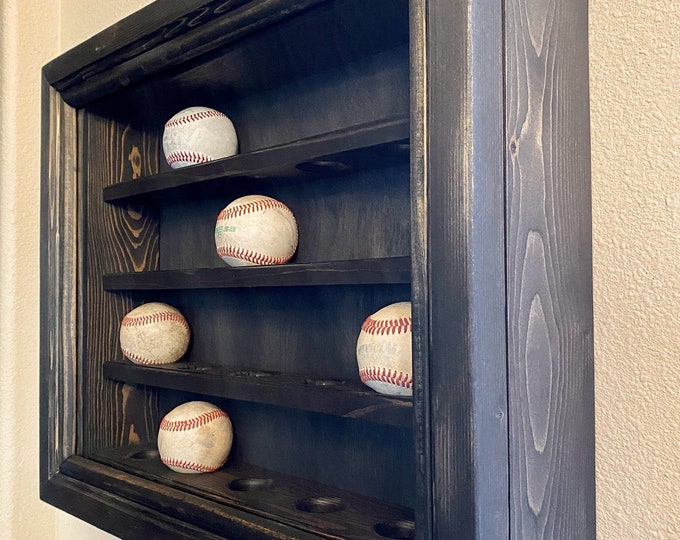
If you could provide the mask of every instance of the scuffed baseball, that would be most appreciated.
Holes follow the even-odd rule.
[[[408,396],[412,395],[412,319],[410,302],[401,302],[388,305],[366,318],[362,326],[357,340],[356,355],[361,381],[374,390],[382,394]]]
[[[224,262],[231,266],[276,265],[288,262],[294,254],[298,244],[298,229],[294,215],[286,205],[275,199],[261,195],[247,195],[233,201],[221,211],[217,218],[215,230],[215,241],[217,253]]]
[[[157,441],[161,461],[172,470],[182,473],[199,473],[212,472],[222,467],[226,461],[231,449],[233,438],[232,424],[227,414],[215,405],[202,401],[191,401],[180,405],[165,415],[160,424]]]
[[[174,169],[196,164],[205,163],[237,154],[238,144],[238,138],[232,121],[222,112],[206,107],[190,107],[179,112],[167,121],[164,128],[162,143],[167,163]]]
[[[191,334],[189,326],[186,320],[179,310],[167,304],[158,302],[150,302],[139,306],[126,314],[121,323],[119,335],[120,345],[123,355],[134,363],[146,365],[165,364],[176,362],[186,353],[190,340]]]

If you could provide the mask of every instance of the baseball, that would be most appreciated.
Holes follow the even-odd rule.
[[[191,332],[186,320],[179,310],[169,305],[157,302],[143,304],[126,314],[121,323],[119,337],[121,348],[124,356],[136,364],[152,365],[176,362],[184,355],[190,342]]]
[[[230,266],[276,265],[288,262],[294,254],[298,244],[298,229],[294,215],[286,205],[275,199],[260,195],[248,195],[235,200],[222,210],[218,216],[215,229],[215,242],[218,255]]]
[[[190,474],[212,472],[222,467],[226,461],[231,449],[233,438],[232,424],[227,414],[216,406],[202,401],[191,401],[178,406],[168,413],[161,421],[157,441],[161,461],[171,469],[177,472]]]
[[[374,390],[383,394],[407,396],[412,395],[412,319],[410,302],[400,302],[386,306],[368,317],[362,325],[357,342],[356,353],[361,381]]]
[[[167,163],[174,169],[207,162],[235,155],[238,147],[238,140],[234,126],[230,119],[219,111],[206,107],[190,107],[179,112],[167,121],[164,128],[162,143]]]

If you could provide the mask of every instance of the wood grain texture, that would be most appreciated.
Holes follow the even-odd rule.
[[[41,346],[40,413],[41,463],[40,468],[41,490],[46,487],[47,481],[58,472],[61,462],[76,451],[76,424],[73,412],[76,408],[76,387],[77,323],[76,299],[78,258],[76,166],[77,158],[76,114],[43,79],[42,94],[42,107],[43,123],[42,130],[41,253],[41,274],[40,287],[41,309]]]
[[[408,118],[403,117],[350,127],[273,147],[251,152],[243,152],[235,156],[200,165],[170,171],[128,182],[113,184],[104,188],[104,200],[108,202],[118,202],[144,196],[145,202],[164,201],[178,192],[181,199],[199,192],[203,198],[211,191],[219,192],[219,188],[230,183],[242,183],[247,180],[256,185],[264,179],[299,177],[304,179],[309,177],[326,178],[335,174],[374,168],[391,163],[406,163],[408,159]]]
[[[297,286],[303,287],[327,285],[404,284],[410,283],[410,257],[391,257],[385,258],[277,265],[269,266],[206,268],[182,270],[151,271],[104,275],[103,280],[104,289],[109,291],[122,290],[159,290],[217,288],[239,288]]]
[[[139,25],[135,21],[135,15],[128,17],[124,24],[115,25],[86,43],[78,50],[65,56],[64,61],[45,66],[49,81],[59,90],[63,98],[74,107],[81,107],[124,86],[138,82],[170,67],[200,55],[320,2],[322,0],[257,0],[244,3],[237,0],[221,0],[214,2],[199,3],[193,2],[183,7],[174,2],[166,13],[153,7],[136,16],[144,19]],[[101,51],[112,51],[109,56],[101,56]],[[177,18],[168,23],[167,14]]]
[[[179,362],[162,366],[152,367],[137,365],[126,361],[108,362],[104,365],[104,375],[111,379],[136,384],[145,384],[197,394],[288,407],[375,423],[394,425],[411,428],[413,424],[411,399],[383,395],[369,389],[358,381],[301,374],[266,371],[246,368],[213,366],[188,362]]]
[[[412,3],[412,16],[415,32],[412,36],[413,60],[417,70],[413,80],[413,193],[412,197],[413,249],[414,353],[416,421],[419,428],[418,437],[419,495],[420,509],[417,516],[418,538],[504,538],[508,531],[508,484],[504,262],[503,146],[502,9],[500,2],[432,1]]]
[[[595,538],[592,314],[589,141],[587,50],[587,5],[586,1],[532,0],[507,1],[507,110],[508,300],[509,394],[511,461],[511,532],[513,538]]]
[[[410,155],[410,205],[412,226],[411,231],[412,299],[413,333],[412,337],[414,416],[415,485],[415,503],[414,508],[418,539],[432,539],[433,523],[432,519],[433,497],[431,486],[432,450],[430,434],[432,430],[429,378],[430,364],[427,360],[429,353],[429,318],[426,314],[429,308],[426,299],[426,292],[429,288],[428,264],[424,264],[427,244],[427,227],[423,224],[428,208],[428,200],[426,196],[428,181],[426,162],[427,144],[425,135],[427,103],[427,58],[425,39],[427,12],[425,2],[413,0],[410,4],[409,22],[410,44],[409,56],[410,70]]]
[[[96,485],[90,476],[80,480],[61,472],[44,484],[41,499],[89,523],[96,523],[98,527],[111,533],[122,539],[136,540],[142,538],[153,540],[223,540],[224,536],[210,533],[203,528],[188,524],[183,520],[169,516],[167,512],[149,508],[146,504],[132,501],[112,492],[109,485]],[[101,465],[73,456],[69,459],[74,459],[91,469]],[[111,470],[109,476],[116,476],[115,471]]]
[[[414,503],[414,472],[413,432],[410,427],[365,422],[352,418],[345,418],[302,410],[212,397],[210,401],[221,407],[231,418],[235,436],[229,463],[234,465],[249,464],[327,486],[328,490],[340,489],[377,499],[390,505],[412,508]],[[161,409],[167,412],[183,400],[196,399],[196,395],[176,392],[160,392]]]
[[[133,58],[140,53],[208,21],[211,16],[218,16],[217,9],[221,4],[223,13],[230,6],[235,7],[244,2],[240,0],[219,0],[215,2],[208,2],[204,0],[166,0],[162,10],[147,6],[135,12],[108,28],[101,31],[75,48],[65,52],[45,66],[45,75],[48,83],[60,91],[69,84],[78,84],[77,80],[87,78],[87,74],[96,73],[123,61]],[[92,66],[98,63],[101,67],[96,69]]]
[[[130,295],[112,295],[103,291],[102,280],[103,273],[115,271],[139,271],[158,268],[158,226],[156,217],[140,206],[113,207],[104,203],[101,194],[105,185],[156,171],[158,156],[158,142],[125,126],[108,121],[100,116],[81,111],[78,130],[82,134],[80,198],[83,205],[81,247],[80,326],[83,330],[81,334],[79,372],[82,396],[79,437],[79,451],[85,454],[102,446],[114,446],[149,441],[155,437],[159,419],[155,394],[150,390],[104,380],[101,365],[119,350],[118,335],[119,323],[132,306]]]
[[[43,233],[50,237],[42,252],[42,387],[50,401],[42,406],[41,486],[44,499],[118,534],[129,524],[131,536],[185,537],[230,533],[237,538],[354,538],[363,536],[321,516],[301,516],[275,501],[267,508],[224,494],[219,476],[178,480],[146,465],[133,465],[126,453],[140,443],[153,445],[160,416],[181,402],[207,396],[229,410],[237,434],[230,464],[241,472],[251,462],[275,474],[292,475],[288,488],[311,482],[330,493],[340,490],[381,500],[388,508],[414,506],[417,538],[591,538],[594,534],[594,465],[586,2],[561,0],[274,0],[170,1],[153,4],[48,66],[44,102]],[[289,204],[299,221],[301,243],[291,268],[226,270],[213,249],[215,215],[235,197],[257,191]],[[387,304],[410,298],[413,303],[414,396],[412,409],[366,393],[358,381],[355,356],[357,332],[366,316]],[[237,172],[220,163],[181,172],[168,171],[158,145],[166,118],[198,99],[229,114],[236,123],[243,155]],[[195,336],[183,366],[152,371],[121,363],[117,324],[130,308],[149,299],[177,305],[190,322]],[[350,139],[365,143],[362,125],[384,125],[410,114],[410,172],[404,156],[409,150],[401,121],[397,139],[366,139],[382,151],[364,155],[341,176],[318,168],[308,177],[289,171],[345,149]],[[278,380],[231,383],[230,372],[275,372]],[[350,391],[337,393],[322,384],[308,391],[298,375],[316,381],[344,381]],[[297,152],[311,141],[314,155]],[[413,429],[402,409],[413,410]],[[82,105],[77,115],[65,102]]]
[[[105,486],[114,493],[168,514],[170,519],[180,517],[185,521],[227,538],[252,539],[310,540],[316,538],[358,540],[379,538],[372,529],[375,524],[397,519],[411,519],[407,510],[344,491],[247,465],[227,465],[211,475],[185,475],[174,473],[162,464],[154,447],[137,446],[122,450],[103,450],[97,456],[98,463],[75,457],[65,464],[65,472],[75,478],[99,486]],[[331,501],[342,501],[342,508],[335,512],[306,512],[297,508],[301,502],[314,497],[323,497]],[[262,479],[272,482],[265,489],[243,490],[229,488],[241,480]]]
[[[333,65],[348,63],[408,42],[406,0],[373,0],[368,4],[355,0],[227,0],[199,3],[191,1],[183,12],[173,1],[167,13],[158,14],[151,9],[142,10],[137,16],[144,19],[138,21],[132,16],[46,66],[49,81],[59,90],[66,101],[74,107],[81,107],[117,91],[123,86],[131,86],[154,77],[165,71],[185,72],[186,77],[172,82],[178,96],[206,85],[206,76],[214,81],[221,79],[222,91],[231,96],[252,94],[324,70]],[[160,95],[165,101],[173,97]]]
[[[221,210],[238,197],[255,193],[275,198],[288,206],[294,215],[298,226],[299,242],[291,263],[317,263],[333,261],[407,256],[410,250],[409,189],[408,172],[405,167],[395,167],[362,174],[344,175],[340,181],[278,182],[272,185],[245,181],[218,197],[165,204],[160,210],[160,270],[181,270],[193,268],[223,268],[225,264],[216,253],[214,235],[216,219]]]
[[[302,373],[322,377],[358,380],[356,357],[356,341],[362,324],[367,317],[388,304],[408,300],[410,296],[410,285],[351,285],[346,286],[219,289],[205,289],[181,291],[160,291],[148,297],[174,305],[183,313],[192,328],[193,338],[186,359],[204,365],[220,365],[269,371]],[[114,350],[107,359],[122,358],[120,350]]]

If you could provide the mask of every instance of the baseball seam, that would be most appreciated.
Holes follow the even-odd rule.
[[[217,409],[203,413],[190,419],[173,421],[169,421],[165,418],[161,421],[160,430],[171,432],[185,431],[193,429],[209,423],[218,418],[228,416],[222,410]]]
[[[159,365],[164,364],[169,362],[154,361],[147,358],[143,357],[124,348],[121,348],[124,356],[132,361],[139,364],[150,365]]]
[[[182,325],[189,334],[190,329],[184,317],[178,313],[164,311],[145,315],[134,316],[126,315],[123,319],[122,326],[132,327],[136,327],[170,321],[171,322],[176,322]]]
[[[213,161],[213,158],[205,154],[193,151],[179,151],[170,153],[165,160],[171,165],[177,162],[186,162],[198,164]]]
[[[359,370],[361,380],[364,384],[368,381],[374,381],[383,382],[406,388],[411,388],[413,380],[410,374],[382,367],[366,367]]]
[[[200,111],[192,113],[176,118],[172,118],[168,121],[166,123],[165,127],[167,128],[190,123],[199,120],[212,117],[227,117],[222,113],[215,110],[207,110],[205,111]]]
[[[228,246],[217,246],[217,253],[221,258],[230,257],[261,265],[274,265],[286,263],[291,258],[294,251],[288,256],[280,257],[273,257],[268,255],[262,254],[246,249],[239,247],[226,245]]]
[[[172,467],[176,467],[184,469],[192,470],[200,472],[213,472],[220,467],[215,466],[211,466],[190,461],[186,460],[182,460],[174,458],[168,458],[162,457],[161,460],[166,466]]]
[[[373,335],[386,335],[407,333],[412,331],[412,317],[403,317],[394,319],[378,320],[368,317],[362,325],[361,330],[366,333]]]
[[[233,206],[228,206],[221,211],[217,221],[242,216],[253,212],[264,211],[273,208],[281,209],[294,217],[290,209],[278,200],[268,198],[266,199],[261,199]]]

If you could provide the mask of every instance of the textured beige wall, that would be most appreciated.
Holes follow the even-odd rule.
[[[680,48],[680,3],[676,0],[590,0],[590,28],[595,312],[596,358],[596,424],[598,521],[600,538],[613,540],[680,539],[680,178]]]
[[[675,0],[590,0],[591,77],[593,156],[593,192],[596,361],[598,537],[606,540],[680,539],[680,182],[676,179],[680,166],[680,105],[677,43],[680,39],[680,4]],[[60,0],[7,0],[0,3],[0,338],[0,519],[0,537],[11,539],[54,538],[66,540],[111,538],[91,527],[38,501],[38,354],[39,144],[39,68],[52,57],[149,2],[145,0]]]
[[[54,512],[46,505],[38,502],[38,322],[39,178],[40,74],[37,67],[57,52],[58,8],[46,2],[35,0],[22,0],[20,8],[18,2],[0,1],[0,344],[0,538],[43,538],[45,532],[54,529]],[[31,10],[31,19],[25,15]]]

